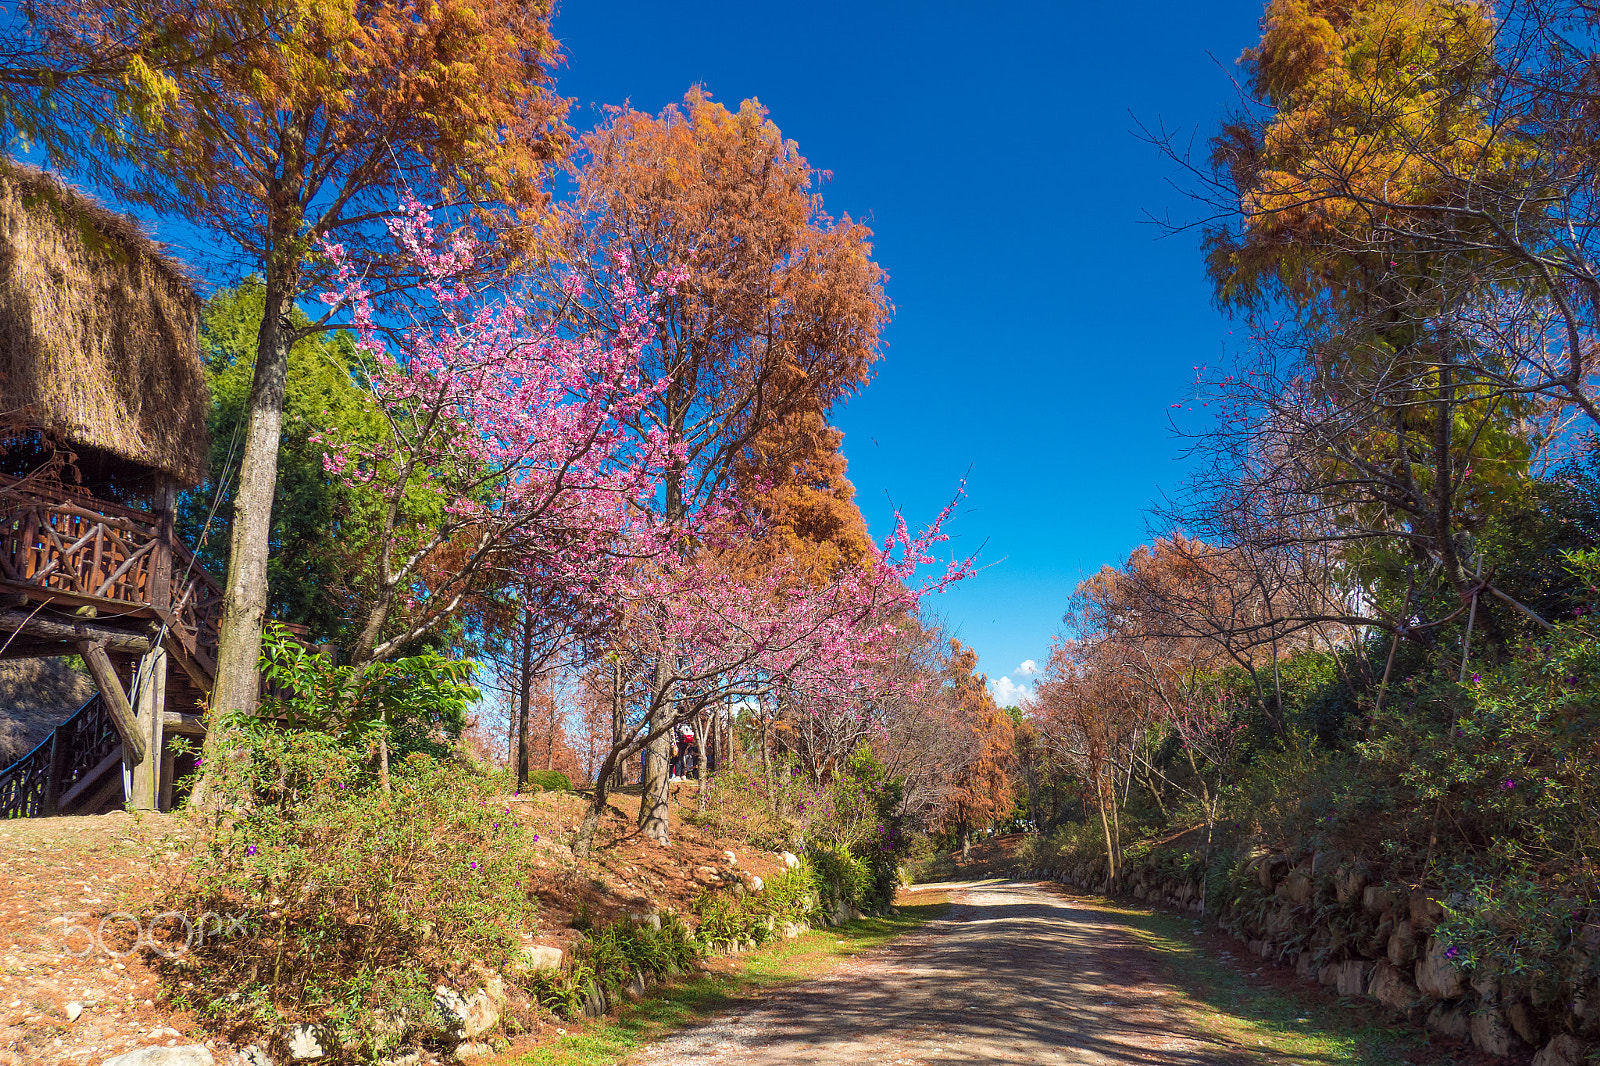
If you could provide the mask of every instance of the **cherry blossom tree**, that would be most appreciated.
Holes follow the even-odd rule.
[[[620,625],[654,663],[654,675],[642,700],[646,705],[620,733],[596,771],[596,786],[574,847],[579,857],[588,854],[616,766],[711,707],[778,696],[812,709],[866,704],[892,675],[880,669],[896,656],[901,620],[916,610],[920,600],[971,574],[972,559],[952,560],[918,580],[925,567],[937,564],[932,548],[948,538],[943,529],[954,504],[923,531],[913,535],[903,519],[862,565],[846,568],[825,582],[816,582],[801,563],[780,562],[754,576],[729,563],[751,531],[733,506],[712,505],[699,512],[695,550],[663,551],[620,574],[612,588]],[[665,803],[643,810],[640,824],[647,838],[664,845],[669,842],[669,817]]]

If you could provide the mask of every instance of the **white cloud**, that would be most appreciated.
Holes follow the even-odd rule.
[[[1020,706],[1030,701],[1033,694],[1031,688],[1025,684],[1018,684],[1009,677],[1004,676],[990,682],[991,692],[999,706]]]
[[[1037,662],[1031,658],[1023,661],[1015,671],[1013,671],[1013,676],[1020,675],[1023,677],[1029,677],[1037,673],[1039,668]]]

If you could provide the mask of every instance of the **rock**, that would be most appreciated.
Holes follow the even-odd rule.
[[[721,872],[710,866],[703,865],[695,868],[694,873],[695,880],[707,885],[716,885],[721,883],[723,879]]]
[[[480,1042],[464,1042],[454,1049],[453,1056],[455,1060],[460,1061],[483,1057],[493,1053],[493,1048],[488,1043]]]
[[[1349,960],[1339,964],[1335,984],[1338,993],[1342,995],[1357,996],[1365,995],[1374,964],[1359,960]]]
[[[1383,914],[1394,908],[1396,902],[1394,892],[1385,886],[1375,886],[1369,885],[1362,890],[1362,908],[1374,916]]]
[[[1319,876],[1326,872],[1333,862],[1333,853],[1317,850],[1312,855],[1310,872],[1313,877]]]
[[[1320,968],[1317,973],[1317,979],[1320,984],[1331,987],[1337,984],[1339,973],[1339,967],[1335,964],[1328,964]]]
[[[1289,874],[1280,885],[1277,893],[1296,904],[1303,904],[1309,901],[1313,895],[1314,883],[1308,875],[1299,871],[1294,871]]]
[[[268,1051],[258,1044],[251,1044],[239,1050],[236,1056],[237,1066],[275,1066],[274,1060]]]
[[[630,983],[629,992],[633,998],[639,998],[645,995],[647,987],[643,974],[636,970]]]
[[[723,855],[726,861],[730,865],[737,865],[737,861],[735,853],[731,851],[724,851]]]
[[[1420,932],[1429,932],[1443,919],[1445,911],[1442,905],[1436,897],[1436,890],[1416,889],[1411,892],[1409,900],[1409,913],[1412,924]]]
[[[470,1040],[493,1028],[499,1022],[499,1014],[488,992],[479,989],[470,996],[465,996],[443,985],[436,987],[434,1003],[445,1021],[447,1028],[457,1031],[462,1038]]]
[[[1496,1056],[1508,1056],[1520,1043],[1509,1027],[1504,1016],[1497,1006],[1483,1006],[1470,1017],[1469,1030],[1472,1042],[1483,1051]]]
[[[1584,1054],[1584,1047],[1581,1041],[1569,1034],[1562,1033],[1554,1036],[1548,1044],[1533,1057],[1532,1066],[1582,1066]]]
[[[799,862],[798,858],[792,853],[784,850],[781,854],[781,858],[786,868],[792,869],[798,866]]]
[[[101,1066],[215,1066],[215,1059],[208,1049],[199,1044],[175,1047],[149,1047],[118,1055],[106,1060]]]
[[[1460,969],[1448,955],[1448,947],[1437,938],[1429,938],[1424,952],[1415,965],[1415,981],[1421,992],[1434,1000],[1447,1000],[1461,996],[1466,989]]]
[[[1307,979],[1314,979],[1316,975],[1316,969],[1314,964],[1315,956],[1313,952],[1301,952],[1297,958],[1295,970],[1297,976]]]
[[[593,1018],[605,1015],[606,1005],[605,998],[597,986],[592,982],[586,987],[582,1009],[585,1016]]]
[[[416,1048],[404,1048],[397,1051],[395,1055],[378,1061],[377,1066],[421,1066],[421,1054]]]
[[[652,912],[638,917],[638,921],[642,924],[648,925],[655,931],[660,931],[661,927],[661,917],[659,913]]]
[[[1367,993],[1401,1015],[1411,1015],[1421,1003],[1420,995],[1408,977],[1396,966],[1388,962],[1379,962],[1375,966]]]
[[[1355,866],[1342,866],[1335,872],[1334,879],[1336,897],[1339,903],[1348,903],[1356,899],[1367,885],[1368,878],[1364,871]]]
[[[1537,1044],[1541,1035],[1540,1028],[1528,1004],[1520,999],[1505,1006],[1504,1010],[1507,1022],[1518,1037],[1529,1044]]]
[[[1466,1014],[1460,1007],[1441,1003],[1434,1006],[1426,1018],[1426,1028],[1442,1035],[1459,1040],[1467,1040],[1470,1035],[1470,1025]]]
[[[790,922],[785,922],[782,927],[782,936],[786,939],[793,939],[798,937],[804,931],[800,925]]]
[[[1408,919],[1397,923],[1389,937],[1386,949],[1386,958],[1395,967],[1410,966],[1417,958],[1417,943],[1415,929]]]
[[[292,1061],[311,1061],[327,1057],[328,1051],[322,1030],[314,1024],[302,1023],[288,1028],[284,1033],[282,1039]]]
[[[559,969],[563,963],[564,953],[561,948],[547,945],[534,945],[524,948],[524,962],[527,968],[535,971]]]
[[[84,1009],[83,1004],[75,1001],[67,1004],[65,1010],[67,1018],[69,1022],[76,1022],[82,1014]]]
[[[763,879],[757,875],[750,875],[750,887],[753,892],[761,892],[764,887]]]

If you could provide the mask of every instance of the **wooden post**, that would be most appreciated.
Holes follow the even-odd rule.
[[[140,730],[135,713],[129,703],[127,696],[103,645],[86,641],[78,643],[78,649],[90,671],[105,701],[108,710],[122,737],[126,761],[131,767],[145,760],[148,745]]]
[[[137,705],[136,719],[140,735],[149,742],[149,755],[134,768],[132,802],[138,810],[162,810],[163,777],[168,765],[164,745],[164,722],[167,657],[164,650],[157,648],[141,658],[137,673],[138,687],[133,697]]]
[[[53,816],[58,813],[59,803],[69,755],[67,740],[59,727],[52,731],[51,740],[51,756],[41,813],[45,816]]]
[[[173,566],[174,516],[176,504],[176,485],[172,476],[163,474],[159,478],[156,503],[156,543],[153,551],[150,574],[150,600],[153,605],[163,610],[170,610],[172,605],[172,587],[171,582]]]

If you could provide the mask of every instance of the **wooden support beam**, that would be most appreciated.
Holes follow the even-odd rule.
[[[9,634],[0,634],[0,660],[12,660],[32,658],[57,657],[77,654],[76,644],[62,641],[49,641],[45,642],[16,639],[10,639],[8,644]]]
[[[125,754],[132,757],[128,759],[129,765],[140,763],[145,759],[148,747],[139,727],[138,721],[120,681],[108,656],[104,645],[87,641],[79,642],[78,649],[104,698],[106,706],[122,738]]]
[[[92,643],[121,652],[142,654],[151,650],[152,642],[148,636],[126,630],[84,622],[68,622],[53,618],[46,618],[20,611],[0,611],[0,630],[15,631],[26,637],[42,637],[75,643]]]

